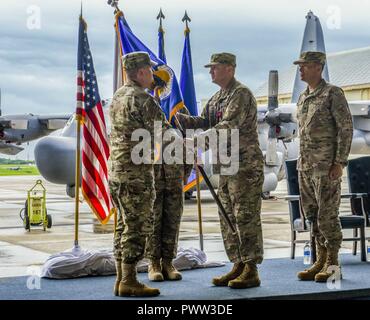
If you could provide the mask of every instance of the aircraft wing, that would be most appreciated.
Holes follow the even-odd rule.
[[[0,128],[3,129],[7,128],[11,128],[11,124],[10,120],[7,120],[3,118],[5,117],[0,117]]]
[[[365,101],[348,101],[348,103],[352,116],[358,116],[369,117],[370,119],[370,102],[369,100]]]
[[[353,119],[353,124],[354,128],[365,132],[370,132],[370,101],[349,101],[348,103]]]
[[[68,114],[70,115],[66,115],[44,116],[38,116],[40,123],[44,125],[46,129],[51,130],[55,130],[62,129],[66,124],[70,118],[72,114]]]
[[[9,155],[15,155],[24,150],[24,148],[17,146],[13,144],[8,144],[0,141],[0,153],[6,154]]]
[[[0,116],[0,130],[8,129],[25,130],[28,128],[28,120],[34,115],[23,114],[25,115],[10,115]]]

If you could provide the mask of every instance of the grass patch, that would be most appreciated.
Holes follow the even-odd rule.
[[[13,176],[32,175],[40,175],[39,171],[35,165],[0,165],[0,176]]]

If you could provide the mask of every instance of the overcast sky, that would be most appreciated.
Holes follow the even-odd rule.
[[[179,79],[180,64],[184,39],[182,18],[186,9],[192,20],[190,24],[193,65],[198,100],[207,98],[218,89],[210,80],[208,72],[203,66],[214,52],[228,51],[237,54],[237,77],[253,90],[267,79],[269,70],[274,69],[281,71],[288,68],[299,54],[305,23],[305,16],[310,9],[320,18],[324,33],[326,48],[329,53],[356,48],[370,46],[370,0],[337,1],[277,0],[273,1],[261,0],[186,0],[126,0],[119,4],[134,33],[156,53],[158,23],[156,17],[161,6],[166,18],[163,24],[165,31],[165,45],[168,63],[173,67]],[[72,113],[75,107],[76,85],[76,67],[78,20],[81,0],[0,0],[0,86],[2,90],[2,114],[26,113],[44,114],[55,113]],[[83,0],[84,17],[88,25],[88,34],[98,80],[101,98],[106,98],[112,96],[113,48],[114,43],[113,22],[113,9],[106,4],[106,0]],[[36,21],[38,10],[40,14],[40,21]]]

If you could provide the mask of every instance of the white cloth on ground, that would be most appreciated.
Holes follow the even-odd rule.
[[[41,277],[56,279],[64,279],[88,276],[108,275],[112,275],[116,273],[114,256],[111,250],[91,251],[93,250],[83,250],[79,247],[72,248],[74,249],[52,255],[47,259],[42,268]],[[198,268],[203,268],[224,266],[226,264],[222,262],[209,262],[205,253],[199,249],[193,248],[184,249],[184,248],[179,247],[177,256],[173,262],[174,266],[179,270],[188,270]],[[138,263],[137,268],[138,272],[147,272],[148,266],[148,260],[144,259]]]

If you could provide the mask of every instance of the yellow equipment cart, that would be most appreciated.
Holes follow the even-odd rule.
[[[52,226],[52,219],[51,215],[47,214],[46,203],[46,190],[43,185],[41,180],[37,180],[35,185],[27,192],[27,199],[25,205],[24,215],[23,222],[24,228],[29,231],[31,230],[31,226],[42,226],[44,231]]]

